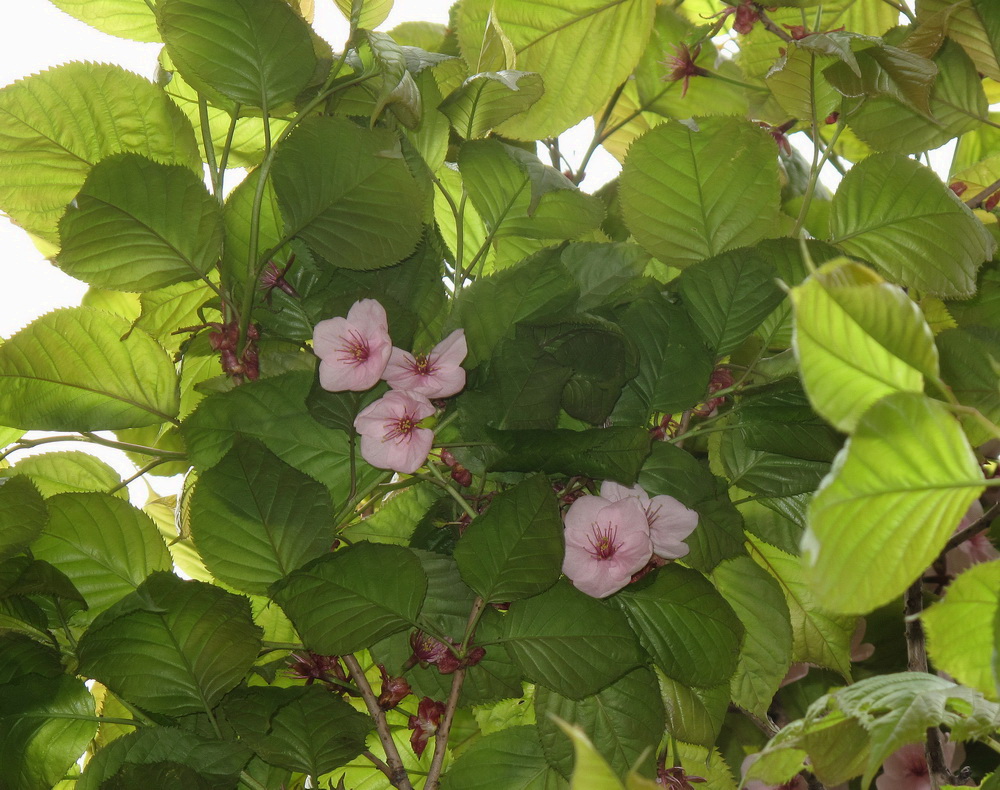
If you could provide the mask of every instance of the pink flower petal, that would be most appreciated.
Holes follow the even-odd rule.
[[[601,485],[600,492],[601,496],[611,501],[618,501],[628,497],[636,497],[644,507],[649,500],[649,498],[645,491],[638,485],[627,487],[612,481],[604,481]]]
[[[420,393],[429,398],[445,398],[456,394],[464,388],[466,381],[466,371],[460,366],[468,351],[463,330],[455,330],[428,354],[416,356],[399,348],[394,348],[383,376],[393,389]]]
[[[373,466],[409,474],[414,472],[425,462],[433,442],[433,431],[416,427],[419,421],[433,414],[435,410],[432,404],[422,395],[397,391],[391,391],[360,412],[353,423],[361,438],[360,446],[362,457]]]
[[[683,541],[691,534],[698,524],[699,516],[697,512],[686,507],[673,497],[666,495],[658,495],[651,499],[646,509],[655,554],[665,559],[674,559],[688,555],[689,548]]]
[[[319,380],[322,387],[329,391],[363,391],[369,389],[379,381],[389,359],[391,344],[388,333],[385,311],[376,300],[367,299],[356,302],[349,311],[347,318],[337,317],[319,322],[314,329],[313,338],[314,353],[320,358]]]
[[[566,515],[564,533],[566,548],[563,565],[563,572],[577,588],[589,595],[600,598],[607,597],[628,584],[632,575],[646,565],[652,553],[645,513],[638,501],[631,497],[612,503],[602,497],[586,496],[576,500]]]

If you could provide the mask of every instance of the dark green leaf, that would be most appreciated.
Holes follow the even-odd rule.
[[[975,408],[988,419],[995,422],[1000,420],[1000,378],[995,364],[1000,363],[1000,329],[990,329],[983,326],[945,330],[936,339],[941,358],[941,376],[961,403]],[[986,441],[993,436],[981,423],[967,415],[961,415],[964,427],[974,446]]]
[[[262,631],[252,622],[248,600],[202,582],[182,580],[167,571],[150,576],[138,589],[98,616],[79,642],[78,653],[81,673],[99,680],[122,698],[151,711],[174,716],[211,710],[224,694],[242,680],[259,653]]]
[[[201,179],[184,166],[160,164],[140,155],[129,153],[106,158],[94,166],[80,191],[60,222],[61,250],[56,262],[62,269],[76,278],[103,288],[125,291],[151,291],[182,281],[202,278],[217,262],[221,252],[223,238],[222,215],[219,204],[207,191]]]
[[[75,602],[84,603],[84,598],[65,574],[46,561],[19,556],[0,563],[0,598],[15,596],[52,596]]]
[[[728,683],[706,688],[687,686],[660,674],[659,678],[662,697],[666,715],[666,728],[671,736],[686,743],[696,744],[711,749],[717,741],[725,719],[730,699],[730,687]]]
[[[678,280],[677,285],[688,312],[716,356],[724,356],[737,347],[785,297],[776,282],[777,271],[767,258],[753,248],[726,253],[698,263],[686,269]]]
[[[158,26],[170,58],[189,82],[196,87],[206,84],[238,103],[271,110],[292,99],[309,84],[317,65],[308,24],[282,0],[162,0],[157,5]]]
[[[376,641],[415,624],[427,589],[427,579],[414,552],[403,547],[385,544],[360,543],[321,558],[292,573],[273,587],[273,596],[295,625],[307,646],[318,653],[339,655],[362,649]]]
[[[563,790],[567,787],[566,783],[548,764],[543,753],[535,726],[521,725],[490,734],[471,745],[452,766],[444,776],[442,786],[446,790]]]
[[[48,513],[44,500],[30,478],[18,475],[5,480],[0,487],[0,560],[17,554],[29,545],[41,532],[48,520]]]
[[[366,749],[365,739],[373,724],[370,718],[357,711],[340,697],[319,685],[294,688],[258,687],[239,689],[227,696],[223,703],[227,721],[258,756],[270,763],[313,776],[324,774],[346,763]]]
[[[49,678],[56,678],[64,674],[59,652],[50,645],[43,644],[25,634],[8,632],[0,634],[0,686],[19,680],[28,675],[37,675]]]
[[[465,581],[487,602],[508,602],[535,595],[549,588],[559,578],[563,556],[562,524],[557,504],[548,479],[542,475],[538,475],[496,496],[486,513],[475,520],[458,542],[454,554]]]
[[[343,118],[324,117],[303,122],[276,153],[272,175],[274,188],[285,224],[285,234],[300,238],[318,255],[334,266],[360,270],[374,269],[394,264],[412,253],[420,239],[422,230],[421,191],[403,160],[397,139],[385,130],[366,130]]]
[[[644,667],[632,671],[594,695],[576,701],[538,685],[535,694],[535,713],[539,738],[548,763],[567,779],[573,769],[573,745],[556,723],[554,717],[580,727],[595,744],[598,750],[616,773],[623,775],[643,758],[647,760],[658,745],[663,725],[664,713],[656,678],[652,671]]]
[[[612,607],[578,591],[567,582],[560,582],[542,594],[513,603],[504,621],[501,643],[528,678],[572,699],[578,700],[596,693],[642,661],[639,646],[623,615]]]
[[[334,539],[332,528],[333,514],[328,492],[320,483],[284,463],[257,442],[237,441],[231,451],[217,464],[200,475],[190,506],[191,532],[207,568],[221,581],[245,592],[263,594],[270,584],[312,559],[328,551]]]
[[[731,484],[756,494],[773,497],[784,497],[814,491],[830,469],[829,462],[810,460],[750,448],[745,431],[738,427],[717,434],[712,444],[717,453],[717,458]]]
[[[650,582],[625,588],[614,599],[625,613],[643,645],[653,657],[654,662],[671,678],[687,685],[709,687],[728,681],[735,670],[743,637],[743,626],[731,607],[702,574],[676,564],[670,564],[657,572]]]

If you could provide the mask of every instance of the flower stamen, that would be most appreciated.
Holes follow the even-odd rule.
[[[593,524],[593,529],[589,538],[591,548],[589,552],[594,558],[600,561],[611,559],[622,545],[617,539],[617,527],[609,522],[606,527],[602,528],[596,523]]]
[[[368,340],[360,333],[356,330],[352,329],[345,338],[345,343],[336,350],[340,353],[340,359],[350,364],[359,365],[363,364],[369,359],[371,352],[370,346]]]

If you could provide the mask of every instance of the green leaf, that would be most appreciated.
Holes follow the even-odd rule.
[[[53,4],[70,15],[105,33],[141,42],[160,42],[154,12],[144,0],[103,0],[99,3],[92,0],[53,0]]]
[[[580,728],[564,722],[557,722],[573,743],[575,758],[575,765],[570,786],[571,790],[622,790],[622,784],[611,768],[598,752],[587,736]]]
[[[464,328],[469,350],[465,363],[470,369],[489,358],[502,338],[513,335],[515,324],[537,320],[549,315],[557,314],[571,307],[577,300],[579,294],[559,256],[551,251],[544,251],[515,266],[487,277],[480,278],[459,293],[455,301],[454,308],[457,323]]]
[[[95,678],[125,700],[151,711],[174,716],[208,711],[247,674],[261,647],[261,630],[252,622],[248,600],[202,582],[182,580],[168,572],[158,572],[149,577],[138,589],[98,616],[78,643],[80,673]]]
[[[730,682],[732,698],[737,705],[762,718],[766,718],[768,709],[775,694],[791,663],[793,634],[788,605],[779,583],[749,557],[739,557],[716,566],[712,574],[712,581],[736,613],[744,627],[745,636],[736,670]]]
[[[691,408],[704,399],[714,364],[713,354],[704,343],[687,312],[682,306],[671,303],[665,296],[636,299],[626,311],[621,321],[622,328],[637,346],[639,353],[639,373],[627,385],[612,417],[616,422],[644,426],[648,425],[653,412],[672,413]]]
[[[30,478],[23,476],[15,476],[4,481],[0,488],[0,560],[19,554],[35,540],[48,522],[48,513],[44,499]]]
[[[869,407],[884,396],[897,392],[922,392],[925,378],[937,379],[938,357],[932,333],[918,307],[902,289],[887,283],[865,266],[840,259],[823,265],[818,271],[790,293],[795,310],[794,348],[802,373],[803,385],[815,410],[843,431],[851,431]]]
[[[526,110],[545,94],[541,75],[524,71],[502,70],[479,73],[468,78],[439,105],[439,110],[446,115],[458,133],[468,139],[484,137],[496,126],[511,117]]]
[[[982,493],[982,473],[965,436],[947,408],[921,394],[904,392],[885,397],[865,412],[834,465],[834,469],[809,505],[809,522],[802,544],[810,583],[821,606],[833,613],[864,614],[898,596],[934,561],[972,502]]]
[[[57,678],[65,673],[57,650],[50,645],[42,644],[26,635],[8,632],[0,635],[0,668],[0,684],[6,684],[33,674],[50,678]]]
[[[733,429],[718,433],[710,438],[710,446],[720,466],[731,484],[761,496],[770,497],[787,497],[814,491],[831,467],[828,462],[811,460],[755,449],[748,446],[746,433],[735,425]]]
[[[828,115],[838,109],[842,100],[840,94],[822,77],[821,68],[829,62],[829,57],[817,57],[823,53],[801,47],[799,42],[790,42],[786,52],[773,66],[766,76],[766,84],[783,110],[792,117],[806,121],[812,119],[821,124]]]
[[[284,221],[286,235],[299,237],[318,255],[334,266],[352,269],[373,269],[391,265],[408,256],[416,247],[422,232],[421,191],[402,158],[398,140],[386,129],[366,130],[343,118],[324,117],[304,121],[277,151],[272,172],[274,188]]]
[[[632,671],[594,695],[575,701],[541,686],[536,688],[534,705],[539,739],[549,764],[568,779],[573,769],[573,743],[558,725],[558,721],[573,722],[598,746],[598,753],[607,761],[614,772],[620,775],[625,773],[642,758],[648,758],[659,743],[664,716],[655,675],[645,667]]]
[[[214,465],[229,451],[237,435],[256,438],[285,462],[318,480],[334,492],[343,495],[350,487],[350,452],[348,440],[341,431],[323,426],[308,414],[304,402],[313,380],[313,373],[295,371],[245,384],[229,392],[216,394],[205,399],[194,413],[185,420],[182,431],[192,462],[202,470]],[[362,487],[373,483],[382,473],[359,460],[357,466],[357,485]]]
[[[478,739],[462,752],[458,759],[445,774],[442,781],[442,790],[565,790],[567,784],[546,762],[535,726],[521,725],[490,734]]]
[[[961,403],[977,409],[986,418],[995,422],[1000,421],[1000,377],[994,365],[1000,360],[1000,330],[973,326],[973,327],[944,330],[936,339],[941,358],[941,376]],[[961,415],[963,426],[973,445],[978,445],[992,439],[992,434],[978,421],[968,415]]]
[[[803,577],[802,563],[799,558],[748,535],[751,556],[755,562],[769,572],[781,587],[789,611],[792,629],[792,661],[809,663],[834,670],[848,680],[851,676],[849,652],[855,625],[855,617],[830,614],[823,610]]]
[[[95,716],[94,700],[81,679],[64,675],[52,678],[32,674],[0,687],[0,697],[4,701],[0,710],[0,761],[4,767],[3,786],[12,790],[46,790],[60,782],[89,744],[97,731],[97,722],[86,718]]]
[[[362,649],[383,638],[414,625],[427,589],[427,579],[414,552],[403,547],[385,544],[360,543],[323,557],[292,573],[273,587],[273,596],[294,624],[308,647],[318,653],[339,655]]]
[[[828,33],[825,38],[843,43],[832,51],[841,60],[823,69],[823,74],[836,89],[846,97],[891,97],[920,113],[927,114],[931,112],[929,102],[931,88],[937,75],[937,67],[933,61],[906,50],[887,45],[870,37],[847,33]]]
[[[313,776],[319,776],[345,764],[365,750],[365,739],[373,724],[369,717],[357,711],[340,697],[319,685],[294,688],[258,687],[238,689],[227,696],[223,703],[227,721],[258,756],[272,764]]]
[[[948,588],[948,595],[922,613],[921,618],[928,636],[928,650],[936,668],[940,668],[961,683],[979,690],[989,698],[996,699],[1000,694],[1000,682],[995,673],[994,660],[1000,641],[996,626],[1000,603],[1000,560],[973,566],[960,574]]]
[[[539,73],[544,81],[545,93],[528,111],[511,119],[499,127],[500,134],[517,139],[533,140],[557,135],[600,110],[613,90],[623,82],[639,61],[652,27],[655,7],[653,0],[630,2],[594,0],[558,0],[543,7],[517,0],[475,0],[461,4],[457,19],[459,44],[466,63],[477,64],[483,46],[488,17],[492,15],[509,39],[516,53],[516,68]]]
[[[183,335],[177,333],[178,327],[194,326],[200,323],[198,312],[214,295],[208,284],[199,281],[193,283],[185,282],[142,294],[139,298],[141,312],[134,322],[134,326],[148,333],[169,351],[176,352],[183,343]]]
[[[70,580],[67,575],[46,561],[34,559],[24,556],[19,556],[0,563],[0,598],[9,598],[17,596],[51,596],[74,602],[84,603],[83,597]]]
[[[576,590],[567,582],[561,581],[542,594],[513,603],[504,621],[501,643],[529,679],[572,699],[578,700],[596,693],[642,661],[638,643],[624,616],[613,608]]]
[[[644,460],[649,453],[650,439],[648,431],[641,428],[611,428],[578,431],[565,429],[504,431],[487,429],[487,434],[503,453],[489,462],[491,471],[545,472],[551,474],[582,475],[598,479],[610,479],[628,486],[634,484]]]
[[[335,538],[332,530],[333,514],[328,492],[321,484],[283,462],[258,443],[238,441],[220,462],[200,475],[190,506],[191,532],[206,566],[217,579],[246,593],[263,594],[272,583],[308,561],[326,553]]]
[[[955,195],[941,183],[934,173],[910,158],[897,154],[876,154],[855,165],[841,182],[831,206],[830,227],[832,241],[848,254],[873,262],[891,281],[940,297],[969,297],[974,293],[976,273],[981,263],[991,257],[996,244],[983,225]],[[899,255],[900,248],[908,251],[906,255]]]
[[[562,524],[557,504],[548,480],[544,475],[537,475],[496,496],[486,513],[477,519],[458,541],[454,554],[466,583],[488,603],[512,601],[538,594],[549,588],[560,576],[563,553]]]
[[[223,239],[222,216],[218,202],[209,194],[200,178],[183,166],[160,164],[137,154],[120,154],[102,160],[92,169],[80,191],[60,222],[61,250],[57,260],[60,267],[70,275],[99,287],[125,291],[150,291],[181,281],[202,278],[216,264],[221,252]]]
[[[868,786],[879,767],[890,754],[902,745],[924,741],[928,727],[943,725],[950,729],[952,740],[959,741],[980,736],[993,730],[1000,722],[1000,707],[984,700],[979,693],[933,675],[914,672],[905,672],[867,678],[833,694],[839,708],[859,721],[871,734],[871,748],[861,786]]]
[[[139,427],[169,421],[179,412],[179,398],[174,366],[162,347],[142,331],[131,331],[127,320],[103,312],[81,307],[62,309],[43,315],[0,346],[0,422],[30,429],[85,431]]]
[[[621,175],[620,193],[625,221],[637,241],[650,253],[666,264],[682,267],[737,247],[748,246],[773,233],[778,222],[779,186],[773,138],[755,124],[742,119],[708,117],[688,125],[674,121],[657,126],[632,144]]]
[[[666,728],[672,737],[685,742],[711,748],[718,740],[730,701],[730,684],[724,684],[706,688],[685,686],[657,672],[666,718]]]
[[[1000,56],[996,53],[1000,46],[1000,17],[995,6],[987,0],[920,0],[918,7],[918,19],[925,19],[946,9],[954,8],[947,19],[947,33],[950,38],[963,47],[976,66],[977,70],[993,80],[1000,80]]]
[[[709,687],[728,681],[736,669],[739,649],[743,639],[743,626],[731,607],[702,574],[676,564],[671,564],[659,570],[649,583],[625,588],[614,599],[624,611],[643,645],[667,676],[686,685]]]
[[[293,99],[308,85],[317,66],[308,24],[281,0],[161,0],[157,5],[158,26],[170,58],[187,81],[196,87],[206,84],[238,103],[263,108],[265,112]]]
[[[50,519],[42,534],[32,546],[33,555],[54,565],[67,575],[85,599],[91,616],[103,611],[127,594],[131,593],[151,574],[157,571],[170,571],[172,567],[169,553],[155,525],[147,515],[119,498],[100,493],[67,493],[54,496],[47,500]]]
[[[46,453],[22,458],[11,470],[12,476],[23,476],[29,479],[46,498],[62,493],[89,492],[105,492],[116,487],[116,496],[128,500],[128,488],[119,488],[122,481],[118,473],[109,465],[95,456],[82,451],[64,451]]]
[[[214,780],[213,787],[234,787],[238,776],[248,758],[248,751],[233,741],[224,742],[201,736],[180,727],[168,727],[141,727],[118,738],[98,749],[89,761],[83,775],[76,784],[77,790],[103,790],[106,782],[124,769],[128,771],[167,762],[184,765],[197,772],[199,777]]]
[[[699,514],[698,526],[685,540],[691,550],[683,561],[701,572],[708,572],[722,561],[742,554],[744,540],[741,516],[730,502],[724,482],[713,475],[689,453],[673,445],[662,442],[655,442],[639,476],[639,484],[649,496],[670,495]]]
[[[393,0],[334,0],[336,5],[344,15],[351,23],[352,29],[359,28],[371,30],[382,24],[387,18],[393,7]]]
[[[869,99],[848,117],[849,126],[859,138],[877,150],[908,154],[934,149],[963,134],[980,127],[982,118],[987,118],[988,103],[975,65],[956,43],[947,38],[934,59],[939,71],[931,90],[929,104],[932,117],[917,112],[892,98],[884,97]]]
[[[776,283],[778,272],[766,257],[754,248],[730,252],[698,263],[685,269],[676,284],[689,314],[717,357],[724,356],[734,349],[753,332],[785,296]]]
[[[53,243],[58,241],[57,222],[83,184],[92,165],[115,152],[134,152],[163,163],[184,165],[200,175],[202,166],[192,127],[183,114],[160,89],[134,74],[115,66],[86,63],[70,63],[15,82],[0,91],[0,147],[6,152],[0,170],[0,208],[23,228]]]
[[[458,163],[469,197],[494,237],[515,236],[542,239],[564,239],[575,238],[597,227],[603,218],[603,207],[598,199],[582,192],[560,172],[542,163],[532,154],[519,148],[488,139],[466,141],[460,149]]]

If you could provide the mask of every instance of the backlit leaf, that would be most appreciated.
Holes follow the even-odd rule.
[[[943,405],[919,393],[901,392],[882,398],[863,414],[855,431],[836,460],[832,472],[810,503],[808,527],[802,543],[809,582],[821,606],[834,613],[863,614],[901,594],[935,559],[972,502],[982,492],[982,473],[960,426]]]
[[[458,133],[466,138],[476,138],[484,136],[501,122],[527,109],[544,94],[543,78],[534,73],[508,70],[476,74],[466,80],[460,88],[448,95],[438,109],[447,116]]]
[[[74,17],[105,33],[142,42],[160,42],[154,10],[143,0],[53,0],[54,5]]]
[[[0,422],[32,429],[53,430],[94,430],[139,427],[172,420],[179,408],[177,384],[173,363],[160,345],[140,330],[131,331],[127,321],[111,314],[86,308],[66,308],[49,313],[38,319],[0,346]]]

